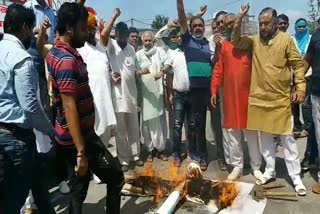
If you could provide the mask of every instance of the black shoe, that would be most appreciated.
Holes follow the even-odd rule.
[[[206,160],[201,160],[200,163],[200,167],[202,171],[206,171],[207,169],[207,167],[208,165]]]
[[[122,165],[121,169],[123,172],[127,172],[129,169],[129,165]]]
[[[306,158],[304,158],[301,163],[301,169],[306,171],[310,169],[311,167],[311,165],[308,159]]]
[[[220,170],[223,171],[227,171],[227,165],[225,161],[223,160],[218,160],[218,165]]]

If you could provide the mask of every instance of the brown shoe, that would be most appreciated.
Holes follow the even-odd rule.
[[[320,194],[320,183],[316,183],[318,184],[313,185],[312,190],[314,193],[319,194]]]

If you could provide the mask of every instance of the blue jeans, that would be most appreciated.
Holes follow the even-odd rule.
[[[182,130],[185,119],[185,115],[187,118],[188,129],[187,133],[188,151],[191,152],[196,152],[195,140],[195,135],[194,131],[195,129],[195,125],[194,121],[192,117],[191,106],[191,98],[189,92],[182,92],[174,91],[173,94],[173,109],[174,113],[173,136],[173,152],[175,156],[179,156],[181,153],[181,142]]]
[[[305,157],[310,163],[314,163],[315,159],[318,155],[318,147],[316,138],[315,133],[315,127],[313,122],[312,122],[310,127],[308,131],[309,132],[309,136],[308,136],[306,149],[305,153]]]
[[[2,164],[0,164],[1,169],[3,172],[2,179],[0,179],[0,213],[11,214],[16,214],[20,213],[20,209],[24,204],[29,192],[31,188],[32,180],[32,171],[35,159],[35,153],[36,149],[35,142],[35,137],[32,130],[28,130],[20,128],[16,128],[12,131],[0,128],[0,155],[2,160]]]

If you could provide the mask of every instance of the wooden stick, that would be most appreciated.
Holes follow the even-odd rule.
[[[267,185],[262,187],[265,189],[265,190],[279,188],[286,187],[286,185],[282,184],[274,184],[272,185]]]
[[[298,198],[290,197],[276,196],[267,196],[266,198],[270,199],[279,200],[296,201],[298,201]]]
[[[296,197],[296,193],[294,192],[265,192],[264,194],[266,197],[271,196],[279,196],[292,197]]]

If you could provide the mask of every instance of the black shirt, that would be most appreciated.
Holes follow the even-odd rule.
[[[318,96],[320,96],[320,29],[317,29],[314,33],[311,38],[310,43],[308,47],[307,54],[311,56],[312,58],[311,64],[312,70],[311,80],[312,82],[312,94]]]

